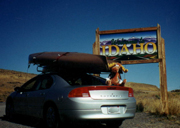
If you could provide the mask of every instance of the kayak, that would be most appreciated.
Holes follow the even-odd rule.
[[[70,70],[81,71],[91,73],[96,73],[105,72],[109,70],[106,56],[100,55],[96,55],[84,53],[70,52],[43,52],[39,53],[29,54],[29,64],[33,64],[37,65],[41,67],[45,67],[49,69],[49,70],[53,69],[54,70]]]

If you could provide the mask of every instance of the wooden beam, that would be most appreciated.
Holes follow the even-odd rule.
[[[163,60],[159,62],[159,69],[160,85],[160,94],[161,108],[162,114],[169,115],[168,100],[167,85],[167,81],[166,66],[165,51],[165,45],[164,40],[161,36],[160,26],[158,23],[157,28],[158,28],[157,30],[158,46],[158,57]]]
[[[99,28],[97,28],[96,31],[95,41],[93,45],[93,54],[98,55],[100,55],[100,38],[98,32],[99,34]]]
[[[93,44],[93,54],[96,55],[100,55],[100,39],[99,32],[99,28],[96,29],[95,42]],[[94,76],[100,76],[100,74],[94,74]]]
[[[135,60],[125,61],[121,61],[121,64],[125,65],[128,64],[136,64],[149,63],[154,63],[161,62],[163,60],[161,59],[150,59],[148,60]]]
[[[165,45],[164,40],[165,39],[161,38],[162,48],[162,62],[160,62],[162,66],[160,67],[162,68],[161,71],[161,81],[162,79],[161,84],[161,94],[162,98],[161,96],[162,111],[164,113],[167,115],[169,115],[168,101],[168,97],[167,84],[167,78],[166,69],[166,65],[165,50]]]
[[[148,27],[146,28],[138,28],[130,29],[126,29],[112,30],[100,31],[97,33],[101,35],[104,34],[109,34],[120,33],[124,33],[137,32],[146,31],[150,31],[157,30],[157,27]]]

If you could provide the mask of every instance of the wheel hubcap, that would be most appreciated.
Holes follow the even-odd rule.
[[[47,125],[50,127],[54,127],[56,124],[56,117],[54,108],[50,107],[49,107],[47,111],[46,117],[47,123]]]

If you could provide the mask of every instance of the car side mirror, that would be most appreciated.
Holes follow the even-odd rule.
[[[17,87],[13,89],[17,92],[20,92],[21,88],[20,90],[20,87]]]

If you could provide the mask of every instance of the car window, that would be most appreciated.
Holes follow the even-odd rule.
[[[103,85],[106,83],[102,81],[103,80],[97,79],[97,78],[90,75],[85,74],[81,75],[77,74],[78,75],[67,75],[62,77],[69,83],[69,84],[73,86],[78,85]]]
[[[35,85],[36,81],[37,83],[38,77],[36,77],[32,79],[27,82],[21,87],[21,91],[25,92],[34,90]]]
[[[47,89],[51,87],[53,83],[53,80],[51,76],[50,75],[46,75],[44,76],[39,76],[32,79],[26,83],[21,87],[21,90],[24,92],[31,91],[40,90]]]
[[[92,77],[92,84],[95,85],[107,85],[105,84],[106,80],[105,79],[98,77]]]
[[[36,89],[37,90],[42,90],[47,89],[51,87],[53,83],[53,80],[51,76],[45,76],[41,78],[40,78],[36,84],[37,84]]]

